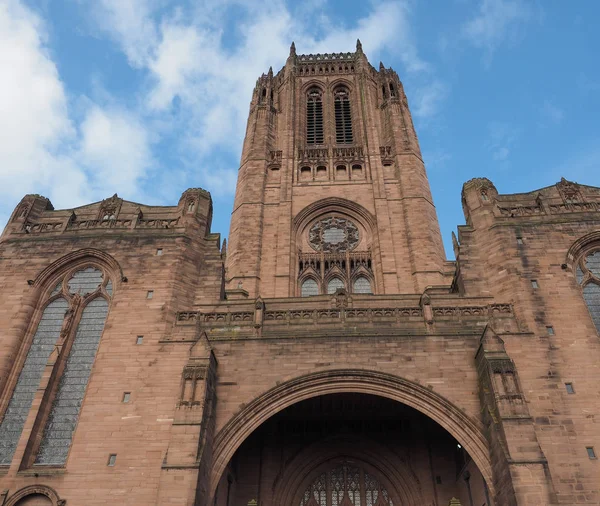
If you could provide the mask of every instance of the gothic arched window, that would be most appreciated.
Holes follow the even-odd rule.
[[[334,277],[328,282],[327,289],[327,293],[329,294],[333,294],[339,289],[344,288],[344,283],[340,278],[336,277]]]
[[[353,293],[362,294],[372,294],[371,284],[368,278],[364,276],[360,276],[354,280],[353,287]]]
[[[600,249],[582,256],[577,265],[576,271],[577,281],[582,287],[583,296],[597,330],[600,332]]]
[[[113,289],[112,283],[104,271],[94,265],[75,269],[61,278],[47,296],[45,306],[8,405],[0,424],[0,464],[10,464],[44,372],[51,354],[56,349],[62,350],[53,366],[55,371],[63,370],[59,378],[54,374],[46,387],[42,403],[51,407],[46,419],[39,425],[43,430],[40,439],[32,433],[32,441],[40,441],[40,448],[33,448],[36,464],[64,465],[68,454],[94,360],[104,326]]]
[[[335,106],[336,136],[336,142],[339,144],[348,144],[353,142],[351,111],[349,98],[349,94],[346,88],[341,87],[335,90],[334,108]]]
[[[298,506],[394,506],[387,489],[374,475],[352,464],[341,464],[328,471],[321,474],[309,485],[302,495]]]
[[[306,144],[323,144],[324,135],[323,130],[323,121],[322,92],[317,88],[313,88],[308,92],[307,101],[307,112],[306,123],[307,121],[306,140]]]
[[[319,295],[319,290],[317,282],[313,278],[308,278],[302,283],[301,288],[301,296],[304,297]]]

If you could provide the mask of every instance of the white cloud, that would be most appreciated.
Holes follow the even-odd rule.
[[[507,40],[513,42],[518,35],[520,26],[532,19],[534,12],[532,5],[522,0],[482,0],[477,14],[466,22],[462,28],[462,35],[475,46],[485,50],[485,63],[489,65],[493,54],[498,47]]]
[[[106,194],[117,190],[133,196],[138,193],[137,187],[140,180],[152,165],[148,134],[145,128],[136,117],[126,111],[118,110],[106,110],[95,105],[90,107],[84,120],[81,125],[81,141],[79,149],[75,156],[82,166],[92,175],[94,190],[102,191]]]
[[[415,117],[426,120],[436,115],[441,104],[448,94],[448,87],[438,80],[433,80],[427,84],[421,85],[415,90],[414,97],[411,102]]]
[[[95,11],[98,22],[122,48],[132,65],[146,69],[152,84],[146,96],[146,115],[161,115],[182,131],[179,149],[200,167],[200,183],[220,192],[235,185],[221,183],[214,176],[214,169],[204,169],[213,162],[215,150],[237,154],[241,148],[251,92],[259,75],[273,65],[275,74],[286,61],[291,40],[295,40],[299,53],[352,51],[358,37],[373,62],[377,66],[377,55],[384,51],[391,52],[402,61],[408,73],[414,76],[425,75],[427,82],[423,88],[417,87],[419,96],[416,114],[423,117],[432,117],[446,93],[446,89],[432,75],[430,66],[419,56],[412,32],[409,1],[385,1],[374,4],[369,14],[350,27],[342,26],[324,16],[305,16],[300,6],[298,15],[294,15],[281,0],[259,4],[247,0],[209,1],[196,8],[185,9],[185,4],[169,10],[167,0],[133,0],[133,7],[119,0],[100,0]],[[236,24],[230,24],[231,11],[235,11]],[[224,34],[225,26],[233,33]],[[237,42],[230,46],[232,38]]]
[[[505,122],[493,122],[488,125],[489,135],[486,145],[487,148],[490,152],[493,160],[500,162],[506,162],[511,154],[511,150],[520,135],[520,130]]]
[[[137,193],[135,183],[151,163],[148,139],[140,123],[124,111],[104,110],[86,100],[85,120],[79,127],[69,114],[69,97],[48,48],[46,30],[43,20],[19,0],[5,0],[0,3],[0,108],[0,196],[4,204],[0,213],[6,215],[25,193],[42,193],[49,197],[57,207],[72,207],[103,197],[117,190]]]
[[[57,183],[51,179],[60,161],[59,151],[63,142],[74,137],[74,128],[67,114],[67,98],[55,64],[49,56],[45,44],[45,34],[43,24],[37,16],[16,1],[10,0],[0,4],[0,102],[0,139],[0,191],[4,197],[14,199],[39,185],[47,185]]]

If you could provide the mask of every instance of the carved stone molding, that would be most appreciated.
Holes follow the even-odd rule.
[[[42,495],[47,497],[52,506],[66,506],[67,502],[65,499],[61,499],[55,490],[45,485],[35,484],[22,488],[9,497],[4,506],[16,506],[20,500],[32,495]]]

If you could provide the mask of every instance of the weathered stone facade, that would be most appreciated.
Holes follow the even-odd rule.
[[[207,191],[188,189],[175,207],[151,207],[113,198],[71,210],[55,210],[46,198],[27,194],[15,210],[0,240],[0,283],[5,293],[0,311],[0,506],[26,505],[295,506],[600,505],[599,423],[600,299],[595,296],[600,263],[600,189],[565,181],[527,194],[499,195],[489,179],[474,179],[464,184],[462,199],[466,220],[454,242],[456,261],[446,261],[425,170],[403,87],[394,70],[370,66],[359,43],[354,53],[297,56],[293,45],[284,69],[260,76],[252,100],[227,248],[210,229],[213,208]]]

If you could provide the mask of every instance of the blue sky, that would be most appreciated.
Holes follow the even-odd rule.
[[[405,86],[426,163],[448,255],[451,231],[464,222],[460,202],[461,185],[470,177],[490,177],[502,194],[529,191],[555,183],[562,177],[600,187],[600,68],[598,64],[600,3],[595,1],[529,0],[348,1],[256,2],[249,0],[0,0],[0,181],[0,221],[4,224],[16,204],[25,193],[40,193],[50,198],[56,208],[70,208],[118,193],[125,199],[151,204],[174,205],[185,188],[200,186],[212,192],[215,208],[213,230],[226,236],[250,97],[257,77],[271,65],[276,72],[283,66],[293,39],[299,53],[353,51],[358,36],[373,66],[382,61],[397,70]]]

